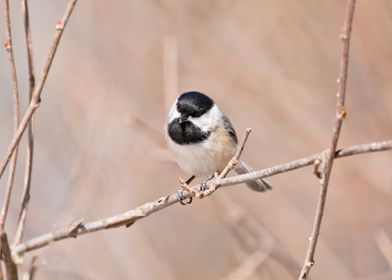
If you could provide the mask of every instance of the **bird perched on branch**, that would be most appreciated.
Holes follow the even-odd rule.
[[[213,100],[205,94],[194,91],[181,94],[173,105],[169,113],[165,137],[169,148],[180,167],[185,171],[193,175],[187,182],[189,183],[195,176],[205,180],[202,185],[204,189],[207,182],[215,172],[219,172],[223,170],[230,160],[236,153],[238,141],[235,131],[230,121],[220,110]],[[245,183],[254,191],[263,192],[272,188],[270,185],[261,179]],[[244,174],[253,171],[250,167],[242,161],[239,161],[235,170],[237,174]],[[178,192],[179,200],[183,205],[183,199],[182,192]]]

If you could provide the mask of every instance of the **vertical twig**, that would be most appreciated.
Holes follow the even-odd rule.
[[[19,94],[15,61],[14,59],[13,46],[11,31],[9,0],[4,0],[4,7],[6,39],[4,44],[7,51],[10,64],[11,75],[12,79],[13,91],[14,115],[14,128],[16,134],[19,124],[20,120],[19,99]],[[0,232],[3,231],[6,220],[7,215],[12,192],[12,190],[16,168],[18,151],[16,146],[12,154],[11,152],[12,158],[4,198],[0,215]]]
[[[18,275],[17,268],[12,258],[10,249],[7,236],[5,232],[0,233],[0,238],[3,255],[6,271],[6,275],[8,280],[16,280],[18,279]]]
[[[326,161],[321,180],[320,179],[321,186],[318,204],[308,248],[307,253],[303,267],[299,277],[299,279],[306,279],[308,276],[311,268],[314,264],[314,256],[320,231],[325,205],[329,181],[334,160],[337,145],[342,125],[347,113],[345,106],[345,97],[347,77],[349,58],[350,39],[355,5],[355,0],[348,0],[344,24],[340,32],[340,37],[343,44],[343,49],[341,54],[340,71],[339,77],[337,81],[338,83],[337,101],[336,108],[336,116],[330,148],[327,155]]]
[[[17,244],[21,242],[27,214],[29,199],[30,201],[30,189],[32,172],[34,141],[33,135],[34,123],[34,115],[28,125],[28,145],[26,153],[26,166],[25,173],[23,194],[22,195],[21,208],[14,240],[14,244]],[[29,75],[29,101],[31,102],[32,95],[34,90],[35,84],[34,66],[33,59],[32,38],[29,17],[28,0],[22,0],[22,6],[24,22],[25,33],[25,37],[27,48],[28,67]]]
[[[59,43],[63,33],[65,27],[76,4],[77,0],[70,0],[67,7],[64,15],[62,19],[56,25],[56,32],[50,48],[50,50],[45,64],[41,74],[40,79],[37,86],[34,90],[29,107],[26,112],[7,150],[4,158],[0,165],[0,179],[3,174],[6,167],[7,166],[14,151],[18,145],[23,133],[30,121],[34,113],[39,106],[41,101],[41,94],[44,86],[52,63]]]

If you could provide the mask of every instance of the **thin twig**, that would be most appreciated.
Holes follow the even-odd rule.
[[[267,177],[294,170],[300,168],[308,166],[313,165],[315,160],[320,159],[321,161],[329,150],[325,150],[321,152],[301,159],[291,161],[291,162],[261,170],[245,174],[222,179],[220,183],[220,187],[232,185]],[[367,144],[352,146],[348,148],[340,150],[335,153],[335,158],[338,158],[350,156],[367,153],[374,152],[384,151],[392,149],[392,140],[388,141],[384,141]]]
[[[6,271],[6,275],[8,280],[17,280],[18,278],[18,273],[17,268],[15,264],[11,255],[11,251],[9,245],[7,236],[5,232],[1,232],[0,237],[1,244]]]
[[[9,162],[12,154],[18,145],[23,133],[30,121],[35,111],[39,107],[41,100],[41,96],[42,90],[44,86],[52,63],[60,40],[66,25],[74,8],[76,4],[77,0],[70,0],[63,17],[61,21],[56,24],[56,32],[45,64],[39,80],[38,84],[34,91],[29,107],[26,112],[19,126],[17,131],[12,140],[6,152],[6,154],[0,166],[0,179],[3,174],[5,169]]]
[[[19,109],[19,96],[18,81],[16,73],[16,69],[14,55],[12,39],[11,28],[11,20],[10,15],[9,0],[4,0],[3,11],[4,9],[5,25],[5,31],[6,39],[4,43],[5,48],[7,51],[10,64],[11,76],[13,93],[14,111],[14,124],[15,130],[17,130],[19,123],[20,114]],[[16,148],[10,156],[12,156],[10,169],[8,177],[7,184],[4,196],[3,204],[1,209],[0,218],[0,233],[6,235],[3,233],[6,220],[12,192],[12,188],[14,180],[16,167],[16,163],[18,155],[18,149]],[[6,254],[6,250],[10,255],[8,244],[3,244],[2,239],[0,245],[1,250],[0,251]],[[1,279],[3,279],[3,270],[0,266],[1,275]],[[7,273],[9,276],[8,266],[5,262]]]
[[[14,244],[20,243],[22,239],[27,214],[29,199],[30,201],[30,190],[32,171],[33,158],[34,146],[34,115],[28,125],[28,144],[26,154],[26,163],[24,183],[23,194],[22,192],[21,208],[18,220],[17,228],[14,239]],[[29,77],[29,100],[31,103],[31,100],[35,86],[34,62],[33,61],[32,37],[31,33],[29,17],[28,0],[22,0],[22,8],[23,12],[25,33],[25,37],[27,48],[28,67]]]
[[[194,192],[194,194],[196,194],[193,189],[189,186],[187,182],[181,177],[179,177],[179,180],[181,188],[189,193],[190,193]]]
[[[18,245],[13,246],[12,250],[14,258],[29,251],[35,250],[49,245],[53,242],[77,236],[102,230],[125,226],[130,226],[138,220],[142,219],[156,212],[179,202],[177,192],[166,196],[162,197],[155,201],[146,203],[137,208],[118,215],[87,223],[80,222],[77,226],[69,227],[61,229],[38,236]],[[210,183],[215,184],[221,187],[233,185],[245,182],[267,177],[312,165],[316,159],[322,159],[325,151],[307,157],[265,169],[245,174],[222,179],[219,183],[215,182]],[[365,153],[392,150],[392,140],[355,146],[341,150],[336,153],[336,158],[356,155]],[[199,190],[200,184],[191,187],[195,191]],[[193,194],[188,194],[189,198]]]
[[[308,276],[311,268],[315,263],[314,258],[325,206],[328,187],[330,177],[335,156],[335,153],[343,122],[347,114],[345,106],[345,98],[347,78],[349,58],[350,39],[355,5],[355,0],[348,0],[344,25],[340,33],[340,37],[343,44],[343,48],[341,56],[340,71],[338,82],[338,88],[336,110],[336,116],[331,143],[320,182],[321,186],[319,198],[312,231],[309,241],[309,245],[303,267],[298,279],[306,279]]]
[[[14,129],[16,134],[19,125],[20,119],[20,115],[19,94],[17,77],[16,68],[13,50],[13,45],[11,29],[10,15],[9,0],[4,0],[4,10],[5,18],[6,36],[5,47],[7,51],[10,64],[11,75],[12,79],[13,91],[14,115]],[[5,224],[10,202],[14,180],[16,168],[18,152],[17,146],[12,153],[11,152],[12,157],[4,198],[0,215],[0,231],[3,231]]]

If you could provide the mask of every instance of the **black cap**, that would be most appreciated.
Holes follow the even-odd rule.
[[[199,117],[208,111],[214,106],[214,102],[211,98],[204,94],[196,91],[189,91],[191,92],[186,92],[182,94],[178,99],[177,104],[177,109],[181,114],[188,115],[194,117]]]

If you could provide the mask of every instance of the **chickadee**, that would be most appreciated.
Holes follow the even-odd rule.
[[[169,148],[180,167],[185,171],[193,175],[190,180],[195,177],[207,178],[216,172],[222,171],[230,160],[236,153],[238,141],[235,131],[230,121],[219,109],[212,99],[203,93],[193,91],[182,93],[173,105],[169,113],[165,137]],[[270,185],[261,179],[245,183],[253,190],[261,192],[272,189]],[[237,174],[244,174],[253,171],[243,161],[239,161],[235,170]]]

